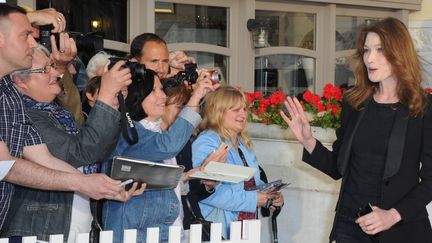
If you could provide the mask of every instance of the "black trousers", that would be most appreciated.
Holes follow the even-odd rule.
[[[343,209],[338,211],[336,227],[334,233],[334,238],[336,243],[374,243],[378,242],[377,237],[369,235],[362,231],[359,225],[355,221],[357,217],[355,210]]]

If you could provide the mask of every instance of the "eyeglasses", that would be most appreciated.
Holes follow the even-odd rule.
[[[52,63],[45,66],[46,67],[40,68],[30,69],[17,71],[16,73],[20,74],[24,74],[41,73],[48,73],[50,72],[52,68],[56,69],[56,63]]]

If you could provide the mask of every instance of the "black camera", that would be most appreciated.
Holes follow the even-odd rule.
[[[165,90],[175,86],[182,85],[184,81],[188,81],[189,85],[194,84],[195,84],[199,76],[197,70],[197,64],[192,63],[189,63],[185,64],[185,69],[186,70],[178,72],[175,76],[170,79],[164,80],[163,85]],[[221,78],[219,72],[216,70],[209,70],[207,71],[211,74],[209,78],[213,84],[219,83],[219,82]]]
[[[132,77],[131,79],[135,82],[144,82],[145,80],[146,70],[145,65],[137,62],[131,62],[129,59],[120,57],[113,57],[109,58],[110,62],[107,69],[111,69],[114,65],[116,63],[121,60],[126,62],[120,67],[125,68],[129,68]]]
[[[69,36],[74,39],[78,50],[78,55],[82,61],[86,64],[91,57],[97,52],[103,50],[103,36],[96,32],[90,32],[85,34],[78,32],[68,32]],[[53,33],[50,31],[54,28],[52,24],[46,25],[39,26],[40,34],[39,43],[45,47],[51,52],[51,47],[50,36],[53,35],[55,36],[57,48],[60,48],[59,39],[59,33]]]
[[[196,83],[197,80],[199,75],[198,76],[197,69],[197,64],[192,63],[189,63],[185,64],[185,70],[183,71],[178,72],[173,78],[173,79],[178,85],[182,84],[185,80],[189,82],[189,84],[193,84]]]

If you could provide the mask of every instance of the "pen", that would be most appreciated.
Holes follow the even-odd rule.
[[[127,180],[126,180],[120,183],[120,184],[118,185],[122,187],[127,185],[133,182],[133,179],[129,179]]]

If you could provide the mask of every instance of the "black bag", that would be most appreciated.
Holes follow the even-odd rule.
[[[89,233],[89,243],[99,243],[100,239],[99,240],[100,233],[102,230],[101,223],[100,225],[101,220],[102,208],[102,202],[97,200],[91,199],[91,211],[93,218],[91,225],[91,230]]]
[[[91,231],[89,233],[89,243],[99,243],[99,236],[101,231],[101,227],[97,221],[93,219],[91,226]]]
[[[197,216],[194,212],[187,196],[184,199],[186,203],[186,205],[188,209],[191,214],[192,218],[192,224],[201,224],[202,226],[202,241],[210,241],[210,237],[211,221],[208,221],[200,217],[197,217]]]

